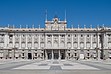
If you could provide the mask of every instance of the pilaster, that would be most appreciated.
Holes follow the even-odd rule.
[[[47,48],[47,34],[45,34],[45,48]]]
[[[15,34],[13,34],[13,48],[15,48]]]
[[[90,42],[91,40],[90,45],[90,49],[92,49],[92,35],[90,35]]]
[[[60,42],[60,33],[59,35],[59,49],[61,45]]]
[[[28,38],[27,40],[28,37],[26,33],[26,38],[25,43],[26,41],[26,45],[25,49],[27,49],[27,46],[28,42],[27,44],[28,40],[27,42]]]
[[[97,44],[98,46],[96,47],[100,48],[100,44],[99,41],[100,43],[99,34],[97,34],[97,35]]]
[[[78,33],[78,49],[80,49],[80,35]]]
[[[21,48],[21,33],[19,37],[20,38],[19,47],[20,50]]]
[[[86,35],[84,35],[84,49],[86,49]]]
[[[67,48],[67,33],[65,36],[65,48]]]
[[[39,48],[37,49],[40,49],[40,33],[39,36]]]
[[[52,35],[52,48],[53,46],[53,33]]]
[[[5,44],[4,48],[7,48],[8,44],[8,34],[5,34],[4,38],[4,42]]]
[[[72,37],[71,42],[71,49],[73,49],[73,33],[72,35],[71,39]]]
[[[34,49],[34,33],[31,38],[32,38],[32,49]]]
[[[53,50],[52,51],[52,61],[54,59]]]
[[[61,58],[60,49],[59,52],[59,61]]]

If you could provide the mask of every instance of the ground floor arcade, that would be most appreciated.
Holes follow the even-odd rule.
[[[94,50],[96,49],[92,50],[92,49],[90,50],[86,49],[88,50],[83,50],[79,49],[81,50],[75,49],[0,49],[0,59],[37,59],[50,60],[55,59],[60,60],[64,59],[71,60],[69,59],[73,60],[76,59],[74,60],[83,59],[100,59],[101,54],[101,50]],[[104,54],[103,52],[104,56],[103,54],[104,59],[111,59],[111,50],[104,50]]]

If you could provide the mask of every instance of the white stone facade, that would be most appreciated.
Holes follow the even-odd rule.
[[[73,59],[71,60],[77,59],[75,60],[82,59],[101,59],[99,58],[106,59],[111,59],[111,28],[104,27],[100,28],[99,27],[95,28],[67,28],[67,22],[65,21],[61,21],[56,17],[51,21],[45,21],[45,28],[33,28],[10,28],[8,27],[4,28],[0,28],[0,59]]]

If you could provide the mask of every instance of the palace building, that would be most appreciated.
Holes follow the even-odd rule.
[[[67,28],[67,22],[66,20],[62,21],[58,19],[60,18],[55,17],[50,21],[46,20],[45,23],[45,28],[34,28],[34,24],[32,28],[27,28],[29,27],[24,28],[20,27],[21,28],[7,27],[0,27],[0,59],[41,59],[45,60],[49,59],[56,59],[60,60],[65,59],[70,60],[89,59],[111,59],[111,28],[106,27],[102,26],[104,27],[91,28],[93,27],[87,28],[84,25],[84,28],[80,28],[78,25],[78,28]]]

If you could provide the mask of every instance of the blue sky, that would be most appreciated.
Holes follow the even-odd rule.
[[[26,24],[30,27],[33,25],[31,24],[35,24],[35,28],[36,26],[37,28],[40,23],[41,27],[45,27],[44,20],[45,22],[45,13],[47,9],[48,20],[52,20],[52,18],[56,15],[61,19],[59,20],[64,20],[65,11],[66,9],[67,15],[67,26],[70,27],[71,27],[72,24],[76,28],[79,23],[82,28],[86,23],[86,27],[89,27],[91,23],[93,27],[96,27],[97,24],[101,24],[99,25],[105,24],[105,26],[111,27],[111,0],[0,0],[0,26],[7,26],[7,24],[13,25],[13,24],[17,26],[15,27],[19,27],[20,23],[21,24],[23,28],[24,26],[25,28]]]

